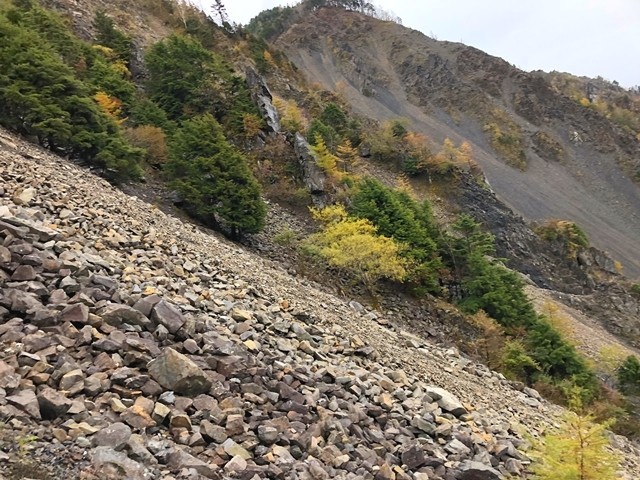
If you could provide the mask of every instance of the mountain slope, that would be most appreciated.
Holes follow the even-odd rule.
[[[594,245],[608,252],[622,263],[629,277],[640,277],[640,258],[637,240],[640,236],[640,190],[621,165],[639,158],[639,141],[597,113],[556,92],[541,75],[523,73],[501,60],[464,45],[438,41],[391,22],[383,22],[354,12],[325,8],[302,17],[277,39],[276,43],[307,76],[328,89],[338,88],[357,112],[382,121],[402,117],[409,119],[412,128],[440,142],[446,137],[458,142],[465,140],[472,142],[474,158],[481,165],[492,188],[502,200],[529,220],[570,219],[585,229]],[[487,128],[490,123],[512,132],[522,158],[500,158]],[[505,165],[514,162],[523,170]]]
[[[535,391],[518,392],[501,375],[406,331],[386,327],[391,319],[375,316],[328,293],[312,283],[292,277],[278,266],[195,227],[168,216],[140,200],[128,196],[64,160],[3,134],[0,138],[0,170],[3,178],[0,214],[10,262],[3,256],[3,275],[12,277],[0,297],[3,318],[0,339],[4,349],[0,415],[14,420],[4,426],[0,440],[11,461],[0,466],[11,480],[26,472],[37,478],[160,478],[161,469],[176,472],[193,467],[204,478],[250,477],[271,478],[357,478],[354,472],[370,473],[378,478],[480,478],[498,478],[486,464],[495,454],[498,470],[524,476],[526,457],[512,446],[526,447],[516,432],[521,428],[537,437],[561,409],[537,398]],[[629,478],[639,471],[637,450],[620,437],[618,447],[624,452]],[[178,397],[164,392],[181,366],[190,369]],[[448,388],[466,407],[437,401],[435,386]],[[147,363],[153,357],[175,355],[160,371]],[[210,381],[210,388],[197,382],[199,367]],[[413,477],[396,476],[402,463]],[[20,281],[26,269],[33,273],[34,281]],[[31,435],[23,448],[16,439]],[[183,352],[192,364],[168,350]],[[23,335],[21,346],[15,345],[15,334]],[[202,392],[197,397],[185,385]],[[389,453],[379,457],[380,445]]]

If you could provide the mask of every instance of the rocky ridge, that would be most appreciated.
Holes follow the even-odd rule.
[[[127,195],[72,164],[4,134],[0,136],[0,280],[3,284],[0,299],[0,418],[0,474],[8,478],[148,478],[451,479],[468,480],[526,476],[528,444],[523,435],[540,436],[562,410],[543,401],[533,389],[516,390],[504,377],[449,350],[396,328],[390,316],[335,297],[317,285],[289,275],[284,269]],[[626,478],[639,478],[638,450],[618,437],[615,445],[624,453]]]

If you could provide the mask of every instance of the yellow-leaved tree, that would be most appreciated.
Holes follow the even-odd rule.
[[[315,136],[315,144],[310,147],[316,159],[317,163],[323,170],[331,180],[339,180],[342,176],[341,172],[339,172],[337,167],[339,159],[329,151],[322,137],[319,134]]]
[[[577,411],[567,411],[562,420],[562,426],[557,432],[546,435],[543,440],[538,446],[534,455],[538,461],[533,468],[536,480],[615,480],[619,478],[616,473],[619,463],[619,457],[609,449],[609,442],[606,432],[613,422],[596,423],[593,416],[585,413],[581,406],[576,392],[573,396],[573,408]]]
[[[94,96],[95,101],[96,101],[102,110],[118,124],[120,125],[127,119],[122,117],[122,101],[115,97],[111,96],[106,93],[102,91],[98,91]]]
[[[376,227],[367,220],[349,217],[344,207],[340,205],[334,205],[320,210],[312,209],[312,216],[323,224],[323,229],[319,232],[310,236],[305,242],[305,246],[308,251],[319,256],[324,259],[331,265],[346,270],[365,285],[368,291],[372,294],[376,282],[383,278],[400,281],[407,275],[405,260],[401,256],[402,246],[393,239],[376,234]]]
[[[349,139],[345,139],[337,148],[336,152],[337,156],[340,160],[342,171],[346,173],[353,172],[354,168],[358,165],[359,157],[357,149],[353,147]]]
[[[277,110],[280,117],[281,128],[285,131],[291,133],[299,132],[303,134],[305,133],[308,123],[302,111],[298,106],[294,100],[286,100],[280,97],[274,96],[273,99],[273,103]]]

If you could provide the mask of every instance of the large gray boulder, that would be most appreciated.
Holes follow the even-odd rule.
[[[209,391],[212,385],[212,383],[205,372],[201,369],[192,361],[184,355],[171,348],[166,348],[159,357],[151,361],[148,365],[148,369],[150,374],[161,386],[165,388],[187,396],[195,396]]]
[[[468,413],[466,409],[458,399],[452,394],[446,390],[438,387],[428,386],[425,391],[433,400],[437,402],[439,407],[443,410],[459,417],[460,416]]]
[[[253,100],[259,108],[260,112],[268,127],[269,133],[279,133],[281,129],[280,121],[278,112],[272,102],[273,98],[271,93],[264,79],[252,68],[246,69],[246,81],[251,90]]]

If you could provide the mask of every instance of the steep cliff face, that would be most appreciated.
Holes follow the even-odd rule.
[[[637,252],[637,240],[640,236],[640,191],[630,174],[629,165],[640,156],[640,143],[631,132],[619,127],[595,110],[582,105],[562,93],[541,73],[526,73],[497,58],[461,44],[436,41],[420,33],[390,22],[384,22],[352,12],[322,9],[302,18],[275,41],[308,77],[331,90],[340,84],[342,93],[358,113],[381,120],[403,117],[409,119],[412,128],[440,142],[447,136],[455,141],[467,140],[472,143],[474,157],[482,167],[491,186],[499,198],[529,221],[561,218],[575,221],[586,230],[594,246],[607,251],[624,265],[627,276],[640,277],[640,257]],[[496,127],[507,136],[495,139]],[[501,142],[510,144],[505,151]]]

